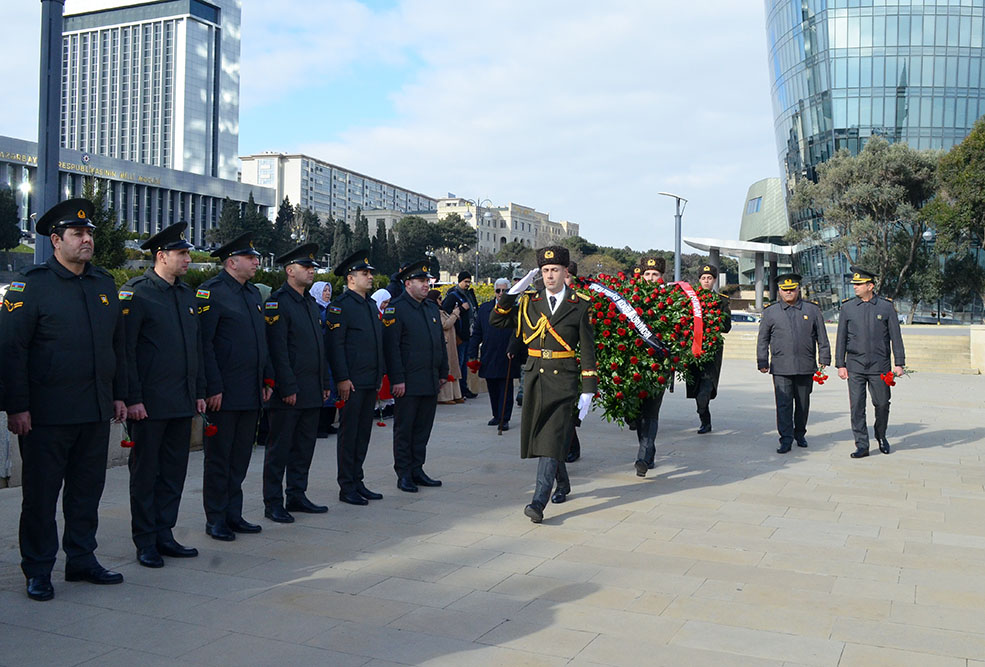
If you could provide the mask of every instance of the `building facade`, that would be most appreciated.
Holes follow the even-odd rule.
[[[769,63],[778,160],[787,194],[798,178],[816,179],[816,167],[842,148],[857,154],[872,135],[880,135],[892,142],[901,141],[916,149],[949,149],[967,136],[976,120],[985,112],[985,51],[983,47],[985,0],[894,2],[887,0],[765,0]],[[848,284],[848,259],[825,252],[823,245],[798,253],[796,264],[817,296],[830,305],[851,294]],[[818,219],[803,211],[790,211],[793,228],[817,231]]]
[[[780,179],[775,177],[760,180],[750,185],[743,203],[739,237],[740,241],[786,245],[785,236],[790,229],[783,186]],[[739,256],[739,284],[752,284],[755,280],[755,261],[749,257]],[[777,272],[782,273],[791,269],[789,256],[777,256]]]
[[[234,181],[238,174],[239,72],[241,0],[165,0],[149,1],[105,0],[67,0],[64,17],[61,128],[61,146],[76,151]]]
[[[344,219],[351,224],[355,221],[356,210],[393,210],[404,214],[433,212],[437,210],[437,200],[427,196],[306,155],[269,152],[241,157],[243,182],[274,189],[278,204],[287,196],[291,204],[315,211],[323,221],[331,218],[335,220]],[[370,218],[370,229],[375,231],[375,221]]]

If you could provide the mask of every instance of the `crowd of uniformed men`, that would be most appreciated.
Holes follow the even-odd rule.
[[[243,486],[263,408],[270,419],[263,464],[264,517],[274,522],[293,523],[293,513],[324,513],[328,508],[307,498],[308,475],[319,428],[319,416],[334,386],[341,407],[337,446],[339,501],[360,506],[383,497],[365,486],[363,472],[379,389],[387,374],[394,403],[393,457],[398,489],[407,492],[442,485],[423,470],[439,392],[449,380],[449,350],[457,348],[461,362],[495,349],[483,375],[494,392],[490,425],[508,426],[514,358],[524,373],[520,457],[539,459],[534,495],[523,513],[540,523],[548,500],[562,503],[571,489],[565,463],[579,458],[575,427],[588,411],[597,385],[594,334],[589,318],[589,298],[570,285],[575,268],[563,246],[538,249],[538,266],[513,285],[498,280],[495,300],[481,308],[456,295],[446,301],[449,308],[476,312],[473,344],[460,336],[450,348],[436,299],[428,297],[433,276],[426,260],[405,265],[394,277],[400,293],[380,310],[371,296],[374,269],[362,250],[333,267],[347,288],[322,311],[312,294],[318,247],[305,244],[279,257],[287,281],[265,300],[252,281],[260,259],[247,233],[212,252],[223,269],[195,291],[181,280],[191,261],[184,223],[173,224],[144,242],[154,266],[117,290],[110,274],[93,264],[92,203],[82,198],[56,204],[36,224],[36,234],[52,239],[53,256],[10,284],[0,317],[0,389],[10,431],[18,436],[23,466],[19,539],[28,595],[35,601],[54,597],[51,575],[59,546],[55,515],[60,491],[64,516],[65,580],[118,584],[124,577],[101,566],[95,557],[98,504],[104,487],[110,420],[126,423],[128,431],[132,535],[139,564],[158,569],[169,558],[195,557],[198,550],[178,543],[173,533],[186,474],[193,416],[205,417],[203,496],[207,535],[226,542],[263,529],[243,517]],[[758,368],[773,373],[781,454],[795,441],[804,448],[812,374],[831,361],[820,309],[800,298],[798,275],[780,277],[780,301],[766,309],[759,332]],[[849,381],[855,459],[869,455],[864,403],[868,389],[876,410],[875,437],[886,454],[890,386],[876,377],[889,371],[890,349],[895,359],[894,374],[903,374],[903,346],[893,304],[873,294],[873,275],[853,267],[857,298],[843,305],[836,355],[839,376]],[[630,425],[638,435],[637,475],[644,476],[653,466],[662,392],[645,400],[641,417]],[[721,354],[689,374],[688,397],[695,398],[703,434],[711,431],[710,401],[717,392],[721,363]],[[662,281],[664,259],[644,255],[637,270],[645,281]],[[703,290],[713,290],[718,267],[705,265],[698,280]]]

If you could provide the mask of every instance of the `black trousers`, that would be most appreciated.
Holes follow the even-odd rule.
[[[236,411],[230,410],[208,413],[208,419],[217,429],[216,435],[204,439],[203,501],[207,522],[213,524],[223,521],[234,521],[242,518],[243,497],[242,484],[247,474],[258,426],[259,410]]]
[[[851,413],[851,419],[852,429],[857,449],[869,449],[868,427],[866,421],[866,389],[870,395],[875,413],[874,433],[876,440],[884,439],[888,423],[891,393],[889,388],[878,374],[849,373],[848,383]]]
[[[659,419],[659,413],[662,403],[664,392],[660,392],[643,400],[641,407],[641,415],[637,426],[638,446],[637,460],[643,460],[649,467],[654,463],[656,447],[655,438],[658,431]]]
[[[269,410],[271,439],[265,450],[263,478],[263,496],[265,507],[283,505],[285,493],[284,484],[286,469],[286,498],[290,500],[304,495],[308,484],[308,475],[316,441],[318,419],[320,407],[299,409],[277,409]]]
[[[513,406],[514,384],[512,379],[496,378],[486,378],[487,389],[489,396],[492,413],[492,417],[505,423],[510,421],[512,414]],[[504,408],[504,399],[505,401],[505,411]]]
[[[377,392],[375,389],[355,389],[350,392],[349,398],[340,412],[340,428],[337,437],[337,481],[342,492],[352,492],[363,485],[363,464],[367,454],[369,441],[372,433]]]
[[[697,412],[702,426],[711,424],[710,403],[712,394],[714,390],[714,381],[710,378],[701,377],[698,383],[698,387],[695,399]]]
[[[96,564],[95,552],[98,521],[98,505],[104,488],[110,423],[95,423],[60,426],[35,425],[27,435],[19,437],[19,447],[22,460],[22,508],[19,527],[22,570],[27,577],[47,575],[52,572],[58,549],[58,535],[55,515],[59,493],[64,482],[63,507],[64,523],[63,546],[66,556],[66,568],[72,570],[86,569]]]
[[[780,444],[784,447],[790,447],[795,439],[798,443],[805,439],[813,381],[812,375],[800,374],[802,375],[773,375],[776,410],[776,420]]]
[[[572,435],[569,444],[568,455],[574,455],[575,458],[579,458],[581,450],[580,442],[577,431],[577,427],[580,426],[580,421],[576,417],[575,428],[572,429]]]
[[[131,525],[133,542],[138,549],[173,540],[172,530],[176,523],[188,464],[192,416],[173,419],[147,419],[129,422],[130,433],[135,443],[129,454]]]
[[[543,509],[547,504],[556,481],[558,490],[570,494],[570,481],[567,471],[565,462],[549,457],[539,457],[535,490],[531,504]]]
[[[438,395],[412,396],[405,396],[394,401],[394,422],[393,439],[394,469],[398,477],[417,475],[421,473],[426,457],[426,448],[432,430]]]

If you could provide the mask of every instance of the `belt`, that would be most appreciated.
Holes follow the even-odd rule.
[[[558,359],[575,358],[575,351],[554,351],[547,349],[534,349],[532,348],[527,350],[530,357],[539,357],[545,359]]]

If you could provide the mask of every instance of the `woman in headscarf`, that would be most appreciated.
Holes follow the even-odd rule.
[[[381,418],[393,415],[393,407],[394,401],[390,389],[390,385],[388,376],[384,375],[378,397],[378,409]],[[381,318],[384,310],[391,300],[391,293],[386,289],[379,289],[371,295],[372,300],[376,303],[378,310],[378,314]]]
[[[321,438],[337,433],[337,428],[333,426],[336,414],[335,402],[336,400],[334,383],[330,378],[330,387],[332,392],[328,399],[324,402],[319,414],[319,422],[316,437]],[[323,337],[326,329],[326,317],[327,309],[332,297],[332,284],[325,281],[315,281],[309,289],[309,293],[315,300],[319,308]]]
[[[439,404],[452,404],[465,402],[459,381],[462,376],[461,370],[458,360],[458,355],[454,328],[461,312],[457,303],[450,314],[440,308],[441,295],[438,290],[433,289],[428,292],[427,298],[439,305],[442,327],[444,331],[446,349],[449,365],[449,374],[454,378],[455,382],[446,382],[439,390],[437,400]]]

